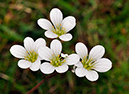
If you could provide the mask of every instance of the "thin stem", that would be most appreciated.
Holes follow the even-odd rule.
[[[58,73],[53,73],[55,74],[52,74],[46,77],[45,79],[41,80],[41,82],[40,82],[34,87],[29,91],[25,94],[30,94],[35,90],[41,85],[46,81],[44,80],[49,80],[47,79],[51,78],[57,74]]]

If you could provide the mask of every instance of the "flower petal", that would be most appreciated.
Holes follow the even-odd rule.
[[[40,18],[37,22],[40,27],[46,30],[52,30],[52,26],[51,22],[46,19]]]
[[[10,52],[14,57],[19,58],[24,58],[25,54],[26,56],[26,52],[25,48],[19,45],[14,45],[10,48]]]
[[[64,18],[62,22],[62,27],[65,28],[65,31],[68,32],[74,28],[76,24],[76,20],[73,16],[69,16],[65,18]]]
[[[30,68],[32,71],[36,71],[39,70],[41,63],[42,62],[38,59],[33,63],[31,64]]]
[[[61,53],[62,49],[62,45],[60,41],[56,39],[52,41],[50,45],[50,47],[54,53],[55,55],[56,56],[57,56]]]
[[[64,41],[70,41],[72,39],[72,35],[69,33],[59,36],[60,39]]]
[[[46,31],[45,34],[46,37],[49,38],[57,38],[59,36],[54,33],[50,31]]]
[[[50,61],[50,60],[52,57],[53,52],[52,51],[50,48],[46,47],[40,47],[38,51],[40,57],[43,59]]]
[[[105,48],[103,46],[99,45],[95,46],[91,49],[91,50],[89,54],[89,58],[96,60],[101,58],[104,54],[105,52]]]
[[[101,58],[103,59],[100,59],[94,62],[95,65],[94,66],[95,68],[94,69],[99,72],[106,72],[111,69],[112,65],[112,63],[109,59],[105,58]]]
[[[34,43],[34,50],[37,52],[40,46],[41,47],[44,46],[42,47],[46,46],[46,41],[42,38],[38,38]]]
[[[75,70],[75,74],[79,77],[84,77],[86,74],[86,69],[85,69],[82,67],[77,67]]]
[[[24,47],[25,47],[27,51],[32,51],[33,50],[34,40],[30,37],[26,37],[24,40]]]
[[[83,67],[82,63],[79,61],[79,62],[74,65],[78,67]]]
[[[54,72],[55,68],[55,67],[50,64],[51,63],[45,62],[43,63],[42,63],[40,68],[41,72],[43,72],[45,74],[50,74]]]
[[[55,68],[58,73],[63,73],[67,71],[68,69],[68,65],[65,64],[61,66]]]
[[[61,11],[57,8],[53,8],[50,12],[50,18],[55,27],[57,27],[61,24],[63,17],[63,15]]]
[[[30,67],[31,66],[31,62],[24,60],[19,60],[18,62],[18,66],[23,69],[26,69]]]
[[[88,52],[87,48],[83,43],[79,42],[78,42],[75,47],[76,52],[80,57],[81,58],[83,59],[85,57],[86,59]]]
[[[73,65],[79,62],[79,58],[80,59],[78,55],[76,54],[72,54],[70,55],[65,59],[67,64],[69,65]]]
[[[98,73],[96,71],[90,70],[91,71],[86,71],[86,78],[90,81],[96,81],[99,77]]]
[[[65,58],[69,55],[68,54],[61,53],[61,57]]]

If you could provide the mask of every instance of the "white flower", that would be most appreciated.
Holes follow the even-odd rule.
[[[100,45],[98,45],[92,48],[89,54],[89,57],[88,55],[88,51],[86,46],[82,43],[77,43],[75,47],[75,49],[78,55],[80,56],[81,60],[81,61],[74,65],[78,67],[75,70],[75,74],[79,77],[83,77],[85,76],[88,80],[92,81],[96,81],[99,77],[98,73],[95,71],[101,72],[105,72],[111,69],[112,66],[112,62],[110,60],[106,58],[102,58],[103,54],[104,56],[105,51],[104,47]]]
[[[76,23],[76,19],[72,16],[69,16],[63,19],[63,15],[61,11],[57,8],[53,8],[50,12],[50,18],[53,24],[51,24],[51,22],[46,19],[42,18],[40,18],[37,22],[40,27],[48,31],[45,32],[45,36],[49,38],[55,38],[59,37],[61,40],[66,41],[70,41],[72,39],[72,35],[70,33],[66,33],[68,32],[75,27]]]
[[[50,45],[50,48],[46,47],[43,47],[39,48],[38,52],[41,58],[50,62],[46,62],[42,63],[40,68],[41,72],[43,72],[45,74],[50,74],[54,72],[55,69],[58,73],[63,73],[67,71],[68,69],[68,65],[72,65],[76,64],[79,60],[80,59],[78,55],[76,54],[72,54],[64,58],[63,59],[60,55],[62,50],[62,45],[60,41],[56,39],[52,41]]]
[[[46,46],[46,41],[42,38],[37,39],[34,43],[34,40],[32,38],[28,37],[27,36],[24,40],[24,47],[23,47],[20,45],[13,45],[10,49],[11,54],[15,57],[17,58],[21,58],[22,59],[18,61],[18,66],[23,69],[25,69],[29,68],[33,71],[35,71],[39,70],[41,63],[40,59],[41,61],[41,59],[38,54],[38,50],[41,46],[42,47]]]

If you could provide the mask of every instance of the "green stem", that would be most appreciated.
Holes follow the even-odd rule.
[[[57,75],[57,73],[53,73],[55,74],[52,74],[46,77],[45,79],[41,80],[41,82],[40,82],[34,87],[29,91],[25,94],[30,94],[35,90],[41,85],[46,81],[44,80],[47,80],[51,78],[56,75]]]

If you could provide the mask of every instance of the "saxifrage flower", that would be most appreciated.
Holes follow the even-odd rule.
[[[55,38],[59,37],[61,40],[66,41],[70,41],[72,39],[72,35],[69,33],[68,32],[74,28],[76,24],[76,20],[73,16],[69,16],[63,19],[63,15],[61,11],[57,8],[53,8],[50,12],[50,18],[53,24],[51,24],[51,22],[46,19],[42,18],[40,18],[37,22],[40,27],[48,31],[45,32],[45,36],[49,38]]]
[[[47,61],[43,63],[42,63],[40,68],[41,72],[43,72],[45,74],[50,74],[54,72],[55,69],[58,73],[63,73],[67,71],[68,69],[68,65],[72,65],[76,64],[79,60],[79,56],[76,54],[72,54],[67,56],[66,54],[62,54],[63,56],[62,58],[61,55],[60,56],[62,49],[62,45],[60,41],[56,39],[52,41],[50,45],[50,48],[46,47],[43,47],[39,48],[38,52],[41,58]]]
[[[23,69],[25,69],[29,68],[33,71],[35,71],[39,70],[41,63],[40,59],[41,61],[41,59],[39,55],[38,54],[38,50],[41,46],[42,47],[46,46],[46,41],[42,38],[37,39],[34,43],[34,40],[32,38],[28,37],[27,36],[24,40],[24,47],[20,45],[13,45],[10,49],[11,54],[15,57],[17,58],[21,58],[22,59],[18,61],[18,66]]]
[[[98,73],[95,71],[102,72],[106,72],[111,69],[112,65],[112,63],[109,59],[105,58],[102,58],[102,56],[103,56],[105,52],[105,48],[103,46],[99,45],[93,47],[89,53],[89,54],[88,56],[88,51],[86,46],[82,43],[80,43],[80,42],[76,44],[75,48],[76,52],[80,57],[81,58],[80,62],[79,62],[76,64],[74,65],[78,67],[75,70],[75,74],[79,77],[83,77],[85,76],[88,80],[92,81],[96,81],[99,77]]]

